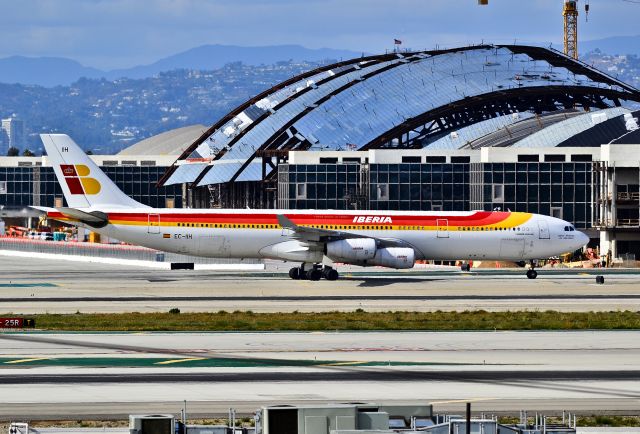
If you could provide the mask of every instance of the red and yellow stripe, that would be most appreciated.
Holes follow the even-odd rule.
[[[446,228],[451,231],[508,230],[519,227],[531,219],[531,213],[478,211],[467,215],[378,215],[383,221],[385,217],[390,217],[392,222],[354,222],[354,218],[363,214],[285,214],[291,221],[300,226],[332,230],[436,230]],[[109,223],[114,225],[176,227],[242,229],[280,229],[276,214],[268,213],[189,213],[128,213],[114,212],[109,214]],[[47,215],[53,219],[72,222],[77,221],[58,212],[51,212]]]

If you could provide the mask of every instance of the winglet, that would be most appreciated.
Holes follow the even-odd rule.
[[[292,230],[296,230],[298,226],[289,219],[289,218],[282,214],[278,214],[277,217],[278,223],[279,223],[281,227]]]

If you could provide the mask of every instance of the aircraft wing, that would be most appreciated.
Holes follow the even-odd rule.
[[[280,214],[277,217],[280,226],[291,231],[290,237],[309,243],[322,243],[344,239],[361,238],[371,238],[376,240],[380,247],[414,247],[402,240],[391,238],[382,238],[359,234],[350,232],[315,228],[297,225],[284,215]]]

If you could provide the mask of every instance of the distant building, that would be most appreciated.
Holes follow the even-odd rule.
[[[25,134],[24,121],[20,120],[15,115],[13,116],[2,120],[1,128],[3,133],[2,136],[5,136],[5,141],[7,141],[7,147],[15,147],[21,150],[25,145]],[[6,156],[6,151],[2,154]]]
[[[0,128],[0,156],[6,156],[8,151],[9,146],[9,142],[8,137],[4,129]]]

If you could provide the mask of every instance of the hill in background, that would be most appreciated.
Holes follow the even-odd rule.
[[[110,80],[125,78],[145,78],[154,76],[160,73],[177,69],[204,70],[213,70],[221,68],[228,63],[238,62],[254,66],[275,64],[281,61],[291,61],[295,62],[308,61],[315,62],[330,59],[337,60],[354,58],[363,54],[352,51],[326,48],[318,49],[310,49],[296,45],[253,47],[243,47],[227,45],[204,45],[159,60],[151,64],[109,71],[86,67],[73,60],[53,57],[30,57],[16,56],[0,59],[0,83],[15,83],[51,87],[59,85],[68,85],[82,78],[104,78]]]
[[[30,80],[31,84],[0,84],[0,119],[15,114],[24,119],[29,149],[41,152],[40,133],[63,132],[71,135],[83,148],[99,153],[115,153],[132,144],[156,134],[180,127],[197,124],[209,126],[241,103],[272,86],[293,76],[345,57],[360,57],[357,53],[340,50],[310,50],[295,46],[241,48],[226,46],[206,46],[193,49],[148,65],[109,73],[84,67],[76,62],[65,59],[41,59],[51,66],[47,69],[33,59],[23,58],[0,59],[0,81]],[[640,87],[640,58],[635,55],[612,55],[602,50],[593,50],[580,58],[585,62],[636,87]],[[65,85],[52,85],[65,81],[66,77],[73,74],[85,76]],[[307,57],[321,59],[308,61],[298,60],[282,61],[284,55],[291,57]],[[118,78],[128,74],[137,78]],[[32,84],[44,80],[47,85]],[[39,72],[30,76],[29,70]],[[15,80],[5,80],[3,75]],[[217,53],[215,58],[208,53]]]

